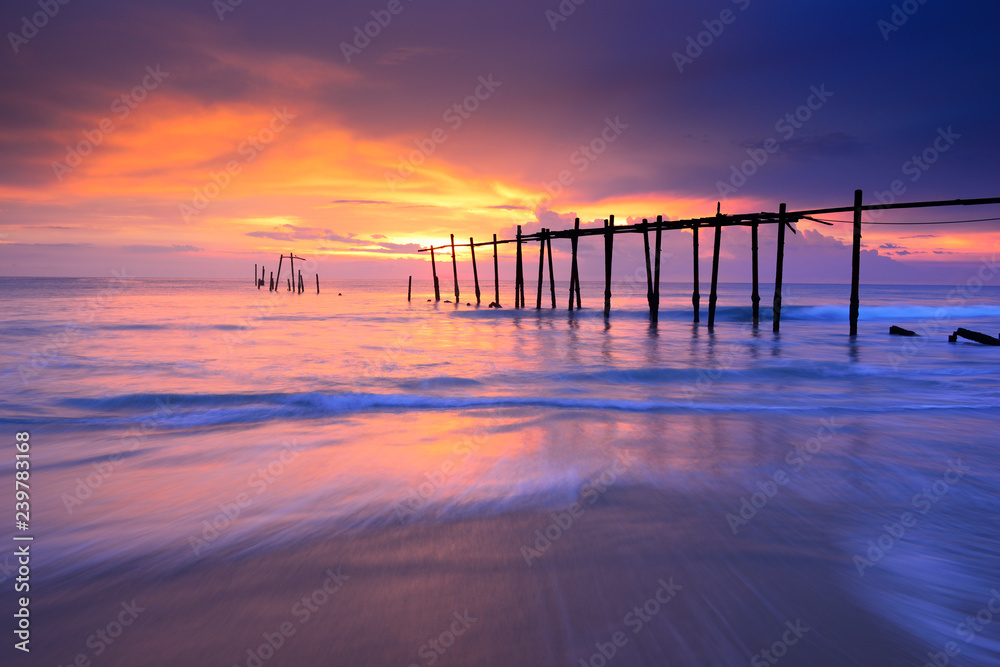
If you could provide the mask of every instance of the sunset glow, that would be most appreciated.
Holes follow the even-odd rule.
[[[764,17],[736,3],[733,41],[721,40],[695,62],[678,64],[671,48],[612,55],[603,69],[581,66],[580,36],[617,17],[610,7],[583,8],[562,26],[523,8],[503,17],[463,10],[443,17],[407,10],[363,49],[345,58],[343,48],[369,11],[357,3],[282,17],[287,29],[262,42],[258,33],[273,21],[272,10],[247,4],[223,12],[222,21],[208,3],[192,12],[160,7],[132,8],[100,24],[71,8],[4,58],[4,90],[17,119],[0,132],[9,160],[0,187],[4,237],[15,274],[105,274],[111,265],[131,264],[138,275],[244,275],[247,264],[293,246],[349,260],[334,276],[406,276],[425,262],[414,250],[449,238],[510,236],[518,223],[528,232],[581,218],[585,225],[614,215],[621,221],[661,215],[671,219],[712,215],[718,199],[731,214],[775,209],[782,200],[792,209],[848,204],[853,188],[863,188],[869,201],[900,179],[903,200],[989,196],[995,182],[976,155],[996,129],[946,109],[935,115],[908,110],[904,83],[891,81],[882,92],[884,116],[869,116],[871,99],[853,94],[869,85],[848,68],[792,77],[752,106],[717,103],[702,90],[741,86],[713,65],[735,54]],[[996,228],[986,223],[951,227],[868,227],[864,246],[893,264],[929,264],[926,275],[943,280],[1000,241]],[[495,37],[514,27],[532,38],[532,50],[523,54],[496,50]],[[818,233],[809,243],[849,242],[849,226],[801,225]],[[126,24],[128,37],[112,55],[91,51],[76,33],[82,29],[95,41],[116,42]],[[669,20],[679,48],[697,20],[685,21],[683,11]],[[967,108],[996,105],[989,92],[968,90]],[[952,145],[932,154],[940,128],[954,125]],[[647,60],[662,73],[620,78]],[[917,35],[893,41],[896,49],[920,49]],[[761,148],[770,137],[778,148],[772,156]],[[958,218],[950,211],[918,219]],[[537,71],[523,69],[524,58],[538,62]],[[887,280],[888,271],[869,275],[875,282]],[[980,59],[962,68],[986,67]],[[475,31],[490,38],[469,41]]]

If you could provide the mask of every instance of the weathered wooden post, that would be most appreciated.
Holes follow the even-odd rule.
[[[474,241],[472,237],[470,237],[470,246],[474,276],[476,300],[477,305],[480,305],[481,301],[481,296],[478,275]]]
[[[578,262],[575,267],[575,278],[576,300],[577,301],[576,306],[578,310],[582,308],[581,295],[581,284],[579,267]],[[579,218],[575,218],[574,228],[577,238],[579,238],[580,223]]]
[[[459,285],[457,275],[457,264],[454,239],[454,234],[450,234],[451,242],[451,246],[453,270],[454,288],[454,293],[457,304],[460,295],[459,290]]]
[[[551,301],[551,307],[556,309],[556,297],[554,279],[553,256],[551,240],[551,233],[546,235],[546,240],[548,260],[549,278]]]
[[[408,292],[407,299],[409,303],[411,301],[412,289],[412,275],[409,276],[408,285]]]
[[[270,278],[269,291],[271,292],[275,291],[275,281],[274,272],[270,272]]]
[[[577,308],[580,308],[579,280],[578,265],[578,244],[580,224],[579,218],[575,218],[574,229],[571,239],[571,255],[572,253],[569,298],[569,309],[571,312],[574,308],[574,300],[576,300]]]
[[[318,274],[316,274],[316,293],[318,294],[320,293],[319,278]]]
[[[606,319],[610,317],[611,301],[611,283],[612,269],[613,247],[613,236],[614,216],[612,215],[609,220],[605,220],[605,281],[604,304],[604,316]]]
[[[433,244],[430,249],[432,264],[432,270],[433,284],[435,296],[435,301],[440,301],[440,294],[438,277],[436,273],[436,265],[435,260],[434,249]]]
[[[299,289],[298,293],[304,293],[304,283],[302,274],[301,269],[300,269],[298,273],[298,285]]]
[[[717,296],[718,274],[720,254],[722,229],[721,218],[715,222],[715,229],[713,253],[713,259],[711,283],[709,301],[709,311],[708,328],[712,329],[714,326],[717,301]]]
[[[291,252],[289,253],[290,263],[291,281],[294,283],[296,276],[294,265],[294,253]]]
[[[521,225],[518,225],[516,239],[516,261],[515,284],[515,308],[520,308],[524,306],[523,281],[523,275],[521,239],[522,234]]]
[[[760,301],[758,281],[758,231],[759,223],[755,221],[751,225],[752,249],[752,293],[751,297],[752,303],[752,317],[753,327],[757,329],[759,322],[759,303]]]
[[[648,224],[648,220],[644,218],[642,223],[642,227],[647,285],[647,304],[650,311],[650,319],[653,320],[653,284],[652,269],[650,255],[650,248]]]
[[[694,317],[693,321],[696,323],[700,322],[700,297],[699,254],[698,222],[692,223],[693,243],[693,286],[692,301],[694,312]]]
[[[257,286],[259,290],[263,285],[265,281],[266,269],[262,264],[261,269],[261,274]]]
[[[853,242],[852,257],[852,283],[850,305],[850,336],[857,336],[857,323],[859,315],[859,284],[860,262],[862,210],[862,203],[863,193],[859,188],[854,194]]]
[[[544,275],[545,243],[546,228],[542,228],[539,235],[540,245],[539,266],[538,273],[537,298],[536,309],[540,309],[542,296]]]
[[[654,281],[654,305],[652,311],[652,319],[654,323],[658,321],[658,315],[660,295],[661,239],[662,239],[662,216],[658,214],[656,223],[657,223],[655,242],[655,258]]]
[[[495,292],[495,298],[494,302],[498,308],[500,305],[500,289],[499,282],[498,259],[498,252],[497,235],[493,233],[493,248],[494,270]]]
[[[277,273],[275,277],[275,290],[276,292],[280,283],[280,276],[282,265],[283,259],[283,255],[280,255],[279,260],[279,267]]]
[[[785,230],[786,224],[785,218],[786,208],[786,204],[782,203],[779,208],[776,262],[775,279],[773,303],[773,332],[778,333],[780,329],[780,318],[782,295],[783,263]]]
[[[257,270],[258,265],[255,262],[254,279],[254,283],[256,287],[258,285]]]
[[[287,280],[287,291],[289,291],[290,292],[292,290],[291,279],[289,278],[285,280]]]

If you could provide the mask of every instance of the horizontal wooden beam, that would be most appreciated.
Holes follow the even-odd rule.
[[[863,205],[861,210],[877,210],[904,209],[949,206],[964,206],[979,205],[1000,204],[1000,198],[981,198],[977,199],[963,199],[917,202]],[[801,216],[849,212],[854,211],[854,206],[840,207],[794,211],[788,214]]]
[[[760,213],[756,214],[726,215],[686,220],[639,223],[632,225],[617,225],[611,228],[612,234],[635,233],[643,233],[643,229],[658,230],[672,230],[722,226],[748,226],[756,223],[763,224],[778,224],[778,213]],[[604,227],[558,230],[547,231],[548,238],[578,238],[584,236],[602,236],[606,233]],[[522,235],[521,242],[540,241],[545,236],[540,233]],[[449,249],[453,246],[449,243],[438,246],[433,246],[433,250]],[[786,217],[785,222],[796,222],[798,218],[790,214]],[[500,239],[497,243],[515,243],[517,239]],[[493,245],[492,241],[472,244],[475,246]],[[456,244],[456,248],[470,248],[470,244]],[[429,252],[431,247],[419,248],[417,252]]]

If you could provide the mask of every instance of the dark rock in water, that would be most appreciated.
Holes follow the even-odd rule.
[[[430,302],[431,302],[431,299],[428,299],[425,301]]]
[[[471,306],[471,303],[467,302],[466,306],[467,304],[467,306]]]
[[[342,293],[338,293],[338,296],[342,296]]]
[[[491,308],[495,308],[499,309],[503,307],[502,306],[494,302],[491,302],[488,307]]]
[[[891,326],[889,331],[890,335],[913,336],[918,336],[918,334],[913,331],[909,330],[894,325]]]
[[[444,300],[444,303],[453,303],[449,300]]]

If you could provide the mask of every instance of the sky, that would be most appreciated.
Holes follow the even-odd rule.
[[[249,278],[254,263],[276,268],[278,254],[291,252],[316,260],[320,276],[332,278],[429,278],[429,261],[417,248],[449,239],[511,237],[519,223],[527,231],[602,224],[602,219],[683,218],[742,213],[852,205],[854,189],[863,189],[865,204],[1000,196],[1000,40],[1000,4],[959,0],[765,2],[758,0],[631,2],[584,0],[266,2],[262,0],[208,0],[165,2],[7,0],[0,13],[0,243],[4,275],[176,277]],[[945,226],[865,226],[863,282],[962,282],[1000,247],[999,222]],[[848,283],[850,278],[850,225],[825,226],[803,220],[786,242],[786,281]],[[865,220],[901,222],[1000,218],[1000,205],[872,213]],[[749,232],[725,230],[721,280],[748,280]],[[665,236],[665,281],[690,276],[690,232],[671,232]],[[641,263],[641,236],[631,235],[616,242],[615,273],[630,276]],[[584,278],[601,276],[603,251],[597,238],[581,242]],[[762,266],[773,262],[775,229],[762,229]],[[512,245],[501,250],[502,278],[511,279]],[[555,244],[560,277],[565,271],[568,241]],[[465,273],[468,250],[458,252]]]

